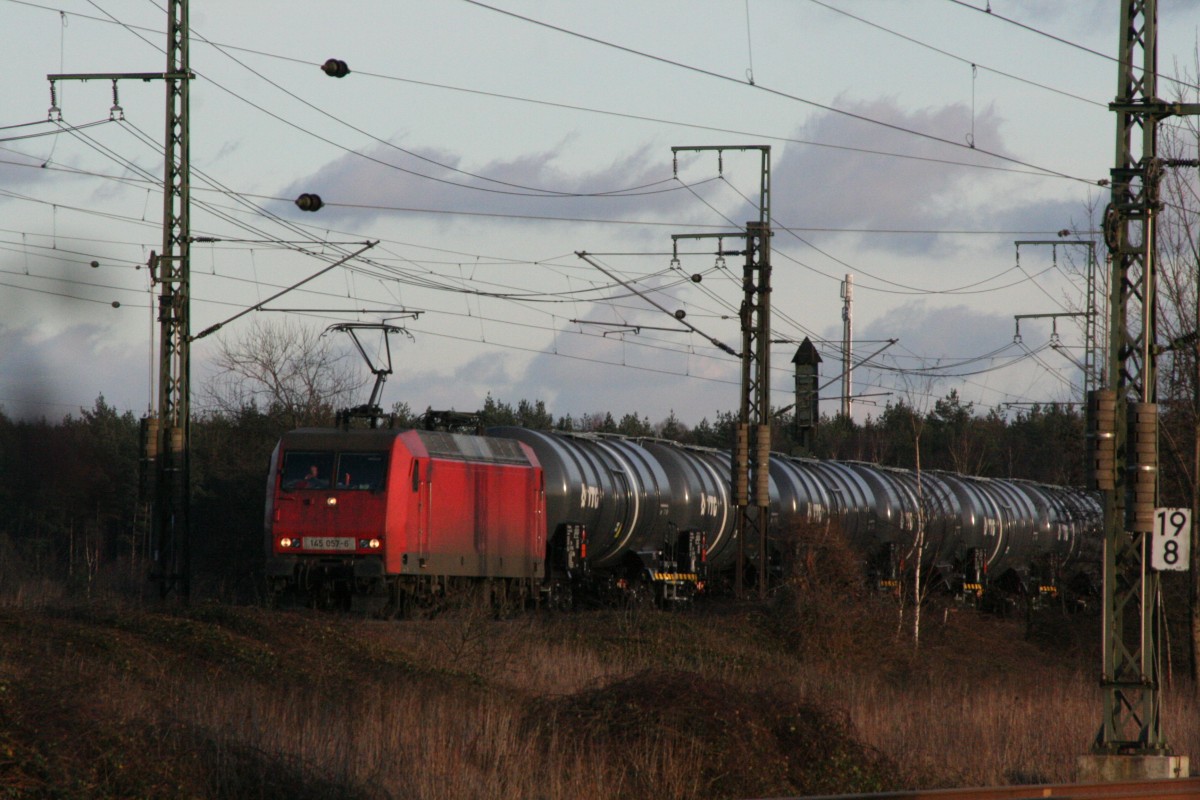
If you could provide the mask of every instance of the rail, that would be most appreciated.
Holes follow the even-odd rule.
[[[962,789],[922,790],[846,795],[831,795],[778,798],[773,800],[1043,800],[1050,797],[1059,800],[1087,800],[1091,798],[1103,798],[1107,800],[1195,800],[1200,797],[1200,776],[1187,778],[1081,784],[1054,784]]]

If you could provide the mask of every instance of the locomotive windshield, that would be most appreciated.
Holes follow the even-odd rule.
[[[386,470],[386,455],[381,453],[369,453],[361,454],[343,453],[338,455],[337,487],[347,489],[370,490],[378,490],[383,488]]]
[[[281,485],[284,490],[301,489],[325,489],[329,488],[376,491],[383,488],[386,473],[387,455],[382,453],[339,453],[304,451],[288,451],[284,456],[282,468]]]

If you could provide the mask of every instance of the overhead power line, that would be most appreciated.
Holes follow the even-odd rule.
[[[907,134],[959,148],[969,150],[1022,167],[1026,170],[873,150],[721,128],[577,106],[438,84],[356,70],[356,74],[493,97],[661,123],[837,149],[974,168],[1018,172],[1025,172],[1092,184],[1096,181],[1040,166],[998,153],[827,105],[739,79],[615,44],[471,0],[463,0],[471,4],[602,45],[720,79],[754,87],[774,95]],[[621,196],[627,189],[585,193],[521,186],[522,191],[502,190],[461,183],[414,171],[362,153],[298,125],[237,93],[208,76],[204,76],[211,84],[286,125],[348,153],[415,176],[463,188],[489,192],[523,194],[527,191],[545,197]],[[318,112],[386,146],[443,168],[498,184],[506,182],[465,171],[400,147],[348,123],[295,95],[225,51],[235,50],[312,66],[319,66],[310,61],[212,41],[201,37],[193,30],[194,35],[261,79]],[[160,49],[136,31],[155,32],[149,28],[128,24],[109,15],[109,19],[77,14],[82,18],[122,26],[152,46]],[[19,0],[7,0],[46,10],[59,11],[46,6]]]
[[[1119,58],[1083,45],[1001,14],[992,9],[990,3],[984,9],[962,0],[947,0],[955,5],[986,15],[990,18],[998,20],[1080,51],[1103,59],[1113,63],[1120,63]],[[1185,88],[1200,90],[1200,86],[1181,80],[1158,74],[1158,77]],[[1134,67],[1140,73],[1140,67]]]
[[[828,10],[923,48],[970,66],[1022,83],[1102,108],[1107,110],[1107,103],[1097,101],[1041,83],[1018,76],[977,62],[934,46],[839,8],[817,0],[809,1]]]
[[[1058,170],[1038,165],[996,152],[884,121],[801,97],[781,90],[769,88],[760,83],[749,83],[744,80],[608,41],[487,4],[476,0],[460,0],[465,3],[525,22],[605,47],[712,78],[732,83],[849,118],[956,148],[969,150],[1006,162],[1033,169],[1045,174],[1069,179],[1095,186],[1097,180],[1073,176]]]
[[[641,220],[623,220],[608,218],[577,218],[542,214],[512,215],[493,212],[478,212],[410,206],[344,203],[325,201],[324,206],[406,213],[441,215],[462,215],[542,221],[584,222],[590,224],[639,225],[680,227],[685,223]],[[1057,234],[1057,230],[982,229],[975,230],[965,229],[845,227],[788,225],[777,221],[776,229],[791,232],[848,233],[882,235],[1000,236],[1049,236]],[[83,177],[88,177],[132,184],[142,188],[153,186],[157,181],[147,177],[138,178],[79,169],[61,165],[43,165],[0,159],[0,165],[61,172]],[[292,198],[230,189],[196,186],[192,191],[211,192],[228,196],[291,204]],[[716,225],[700,225],[706,228],[720,228],[726,226]],[[473,258],[478,256],[472,253],[459,253]],[[523,262],[528,259],[516,259]]]

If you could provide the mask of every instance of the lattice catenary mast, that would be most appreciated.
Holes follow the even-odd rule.
[[[164,153],[163,249],[152,261],[152,274],[160,288],[159,303],[160,343],[156,476],[151,524],[152,579],[157,581],[163,596],[175,589],[185,601],[190,593],[190,266],[189,259],[190,237],[189,82],[189,34],[187,0],[168,0],[165,146]]]
[[[159,287],[160,352],[158,414],[143,419],[144,467],[153,471],[150,552],[152,561],[151,580],[156,581],[163,597],[175,589],[185,601],[190,593],[190,555],[189,372],[189,310],[190,180],[188,131],[189,83],[192,78],[188,58],[189,37],[187,0],[169,0],[168,13],[166,73],[80,73],[47,75],[51,85],[52,115],[59,111],[55,99],[55,82],[69,80],[110,80],[113,85],[113,119],[124,118],[116,95],[119,80],[164,80],[166,87],[166,111],[164,157],[163,246],[160,254],[151,254],[149,267],[154,281]]]
[[[769,523],[769,456],[771,447],[770,374],[770,303],[771,291],[770,236],[770,145],[748,145],[744,146],[713,146],[673,147],[671,151],[717,151],[720,159],[727,150],[757,150],[761,155],[759,220],[747,222],[742,304],[740,314],[742,332],[740,409],[732,457],[731,478],[733,501],[737,511],[735,535],[738,543],[738,562],[735,575],[735,586],[738,596],[742,596],[746,544],[753,537],[757,551],[757,585],[760,598],[766,597],[768,571],[767,531]],[[727,234],[676,234],[671,239],[692,238],[728,238]]]
[[[1097,488],[1103,489],[1105,526],[1103,663],[1104,718],[1092,750],[1099,755],[1165,756],[1169,753],[1160,720],[1158,577],[1148,566],[1158,487],[1156,356],[1156,216],[1160,207],[1159,182],[1164,166],[1157,156],[1157,124],[1167,116],[1200,113],[1200,105],[1163,102],[1157,95],[1157,9],[1155,0],[1122,0],[1119,91],[1110,107],[1117,115],[1116,159],[1111,174],[1111,201],[1104,218],[1105,239],[1113,260],[1110,281],[1110,333],[1107,387],[1094,393],[1092,405],[1095,412],[1093,476]]]

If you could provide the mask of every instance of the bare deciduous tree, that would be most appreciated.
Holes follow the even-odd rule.
[[[1193,116],[1172,117],[1159,126],[1158,155],[1165,167],[1160,185],[1161,208],[1158,219],[1157,280],[1158,290],[1157,343],[1164,348],[1158,360],[1158,397],[1160,408],[1160,465],[1162,502],[1172,505],[1190,501],[1194,521],[1200,514],[1200,309],[1200,181],[1194,164],[1200,149],[1200,122]],[[1200,540],[1193,528],[1190,601],[1191,672],[1196,690],[1200,689]],[[1175,101],[1194,103],[1197,99],[1196,80],[1200,72],[1200,51],[1195,52],[1191,67],[1176,66]]]
[[[915,518],[913,522],[911,548],[908,555],[913,565],[913,607],[912,638],[914,650],[920,645],[922,603],[929,591],[928,575],[925,571],[925,564],[933,561],[927,551],[928,500],[925,493],[922,477],[921,453],[922,437],[929,417],[928,408],[937,379],[929,375],[903,374],[902,378],[904,386],[903,396],[907,401],[908,419],[912,437],[915,467]],[[905,593],[902,584],[899,601],[899,624],[903,626]]]
[[[256,320],[235,336],[221,336],[213,363],[217,372],[201,391],[210,409],[231,414],[250,406],[281,416],[289,426],[329,424],[337,408],[352,405],[355,393],[367,382],[360,363],[328,337],[298,322]]]

